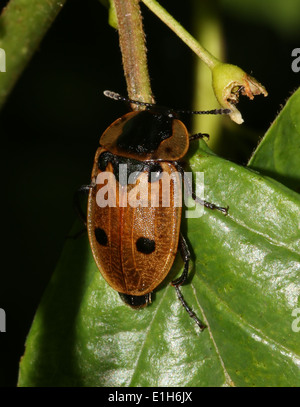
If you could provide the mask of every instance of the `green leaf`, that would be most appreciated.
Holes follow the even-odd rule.
[[[286,104],[269,129],[255,151],[249,162],[248,166],[274,178],[291,188],[299,192],[300,178],[300,167],[299,163],[300,149],[300,87],[289,99]]]
[[[292,37],[299,33],[299,26],[300,10],[298,0],[287,0],[284,2],[281,0],[245,0],[242,2],[238,0],[221,0],[220,5],[229,15],[239,16],[238,17],[240,21],[249,21],[252,23],[261,24],[265,27],[269,27],[273,30],[279,32],[281,36],[290,36]]]
[[[293,319],[292,313],[298,306],[300,255],[299,223],[300,203],[298,195],[275,181],[212,155],[208,151],[201,150],[190,162],[194,172],[203,171],[205,178],[205,195],[207,200],[223,206],[229,205],[228,217],[217,211],[205,209],[202,217],[188,220],[183,217],[183,222],[194,257],[194,264],[188,281],[181,289],[187,302],[208,327],[202,333],[178,301],[174,288],[168,283],[183,266],[179,256],[169,278],[155,293],[153,303],[145,309],[133,310],[124,305],[116,292],[107,285],[95,265],[91,255],[86,236],[68,240],[60,261],[36,314],[26,345],[26,351],[20,365],[19,386],[256,386],[298,386],[300,378],[299,333],[292,331]]]
[[[116,29],[118,29],[118,25],[115,7],[114,2],[113,0],[99,0],[102,5],[108,9],[108,22],[110,26]]]
[[[0,108],[2,107],[19,77],[29,62],[40,43],[63,6],[66,0],[49,0],[45,1],[35,0],[14,0],[8,2],[7,6],[3,9],[0,19],[0,47],[6,52],[6,72],[0,75]]]

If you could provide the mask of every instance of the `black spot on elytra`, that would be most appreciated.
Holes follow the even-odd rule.
[[[155,241],[144,237],[140,237],[136,242],[136,246],[138,251],[144,254],[149,254],[155,251]]]
[[[96,239],[99,244],[103,246],[106,246],[108,242],[108,238],[106,232],[101,228],[95,228],[95,231],[94,231]]]

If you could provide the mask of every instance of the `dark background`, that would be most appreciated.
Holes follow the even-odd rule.
[[[107,99],[101,94],[105,88],[126,94],[126,85],[123,75],[117,33],[107,22],[107,10],[96,0],[69,0],[50,29],[32,60],[16,85],[0,115],[1,153],[1,181],[2,247],[0,281],[0,308],[5,309],[7,320],[7,333],[0,333],[0,386],[16,386],[19,360],[24,351],[24,343],[37,307],[57,262],[66,238],[76,217],[72,204],[73,193],[81,185],[89,182],[93,158],[101,133],[114,120],[127,111],[124,105]],[[229,8],[226,1],[211,2],[219,17],[223,27],[227,61],[238,65],[261,81],[270,93],[267,99],[260,97],[254,102],[242,101],[239,106],[245,120],[244,131],[246,136],[237,142],[238,125],[231,133],[224,136],[225,143],[222,155],[244,165],[260,137],[267,129],[291,92],[298,87],[300,75],[291,70],[291,51],[300,45],[299,29],[294,25],[278,26],[270,19]],[[191,109],[194,54],[177,37],[142,5],[148,49],[149,67],[154,95],[160,104]],[[165,0],[160,3],[192,33],[193,1]],[[300,2],[295,0],[295,11]]]

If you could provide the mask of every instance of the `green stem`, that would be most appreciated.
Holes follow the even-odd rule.
[[[213,69],[216,64],[220,61],[215,57],[208,51],[198,43],[198,41],[183,28],[180,23],[178,23],[156,0],[142,0],[143,3],[166,24],[169,28],[173,30],[178,37],[182,39],[182,41],[194,51],[210,69]]]
[[[222,39],[223,38],[221,26],[216,14],[215,8],[210,1],[204,1],[200,4],[198,0],[193,0],[192,5],[192,13],[193,33],[199,42],[204,44],[222,61],[224,47]],[[211,72],[207,69],[199,58],[196,58],[195,65],[194,97],[193,104],[193,110],[204,108],[212,108],[216,106],[216,98],[212,86]],[[222,128],[223,118],[220,116],[200,115],[193,115],[193,132],[196,133],[202,131],[209,134],[210,138],[206,142],[213,151],[217,152],[218,144],[222,135]]]
[[[128,92],[128,96],[132,99],[153,103],[154,101],[151,90],[149,74],[148,73],[145,37],[143,29],[142,18],[139,5],[139,0],[113,0],[116,12],[117,18],[120,45],[122,56],[123,66]],[[139,107],[135,105],[131,106],[136,111]]]
[[[0,72],[0,107],[2,107],[7,97],[36,50],[44,36],[62,7],[66,0],[49,0],[45,1],[37,0],[10,0],[7,6],[3,11],[0,20],[0,47],[6,52],[6,72]]]

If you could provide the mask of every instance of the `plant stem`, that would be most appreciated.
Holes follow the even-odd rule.
[[[140,101],[153,103],[154,101],[151,90],[149,74],[148,73],[146,49],[142,20],[139,4],[139,0],[113,0],[117,17],[120,45],[122,56],[123,66],[128,92],[129,98]],[[137,110],[139,106],[132,105],[133,109]]]
[[[36,50],[39,44],[64,4],[66,0],[49,0],[45,1],[37,0],[10,0],[8,4],[3,11],[0,18],[0,47],[6,52],[6,72],[0,72],[0,107],[2,107],[7,97]]]
[[[214,6],[208,1],[201,2],[193,0],[192,5],[192,13],[193,33],[199,42],[207,45],[214,55],[222,60],[224,48],[222,38],[223,38],[221,26],[216,14]],[[211,77],[211,72],[207,69],[199,58],[196,58],[195,65],[194,97],[193,104],[193,110],[204,108],[212,108],[216,106],[216,98],[212,88]],[[222,136],[222,128],[223,118],[220,116],[200,115],[193,115],[193,132],[196,133],[202,131],[209,134],[210,138],[206,142],[211,149],[216,153],[219,141]]]
[[[210,69],[213,69],[216,64],[220,61],[215,57],[208,51],[198,43],[198,41],[183,28],[180,23],[178,23],[156,0],[142,0],[143,3],[166,24],[169,28],[173,30],[178,37],[195,52]]]

